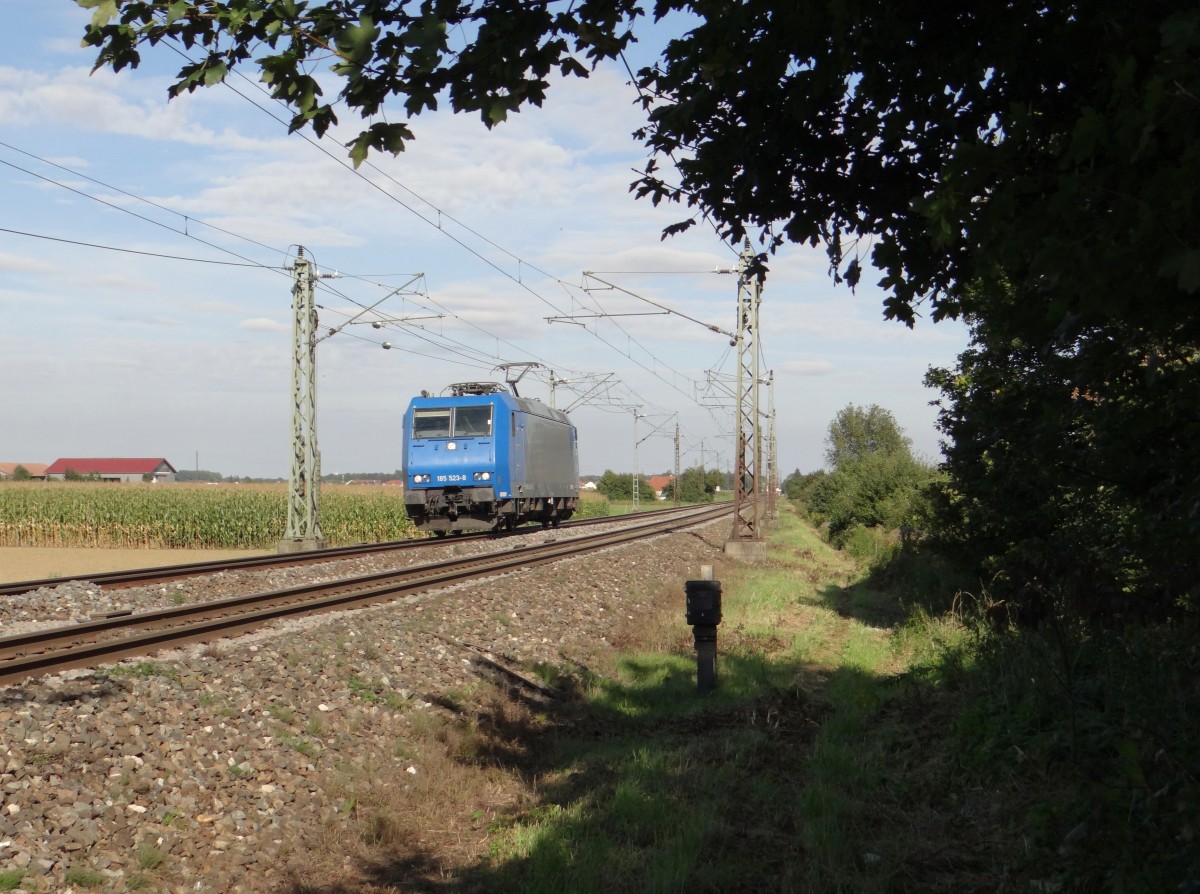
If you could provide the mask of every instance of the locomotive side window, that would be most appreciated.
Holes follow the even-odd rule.
[[[431,408],[427,409],[413,409],[413,430],[412,435],[415,439],[428,438],[450,438],[450,426],[451,410],[447,408]]]
[[[453,432],[454,437],[481,437],[490,436],[492,432],[492,408],[489,404],[482,406],[460,406],[455,409]]]

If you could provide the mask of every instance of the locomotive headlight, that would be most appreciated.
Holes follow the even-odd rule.
[[[429,483],[432,477],[428,474],[414,474],[412,477],[414,485],[415,484]]]
[[[479,481],[488,481],[491,479],[491,475],[490,471],[484,471],[482,472],[475,472],[473,476],[474,480]]]

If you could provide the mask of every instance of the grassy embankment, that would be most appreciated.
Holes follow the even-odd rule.
[[[872,575],[827,545],[785,505],[769,534],[770,561],[766,566],[721,568],[725,612],[719,636],[719,690],[711,697],[697,698],[691,632],[683,623],[681,585],[661,593],[662,615],[607,632],[621,653],[598,652],[588,665],[537,669],[563,698],[516,700],[509,694],[463,693],[460,723],[435,723],[397,748],[419,756],[423,772],[416,779],[345,778],[348,802],[354,805],[351,837],[333,834],[327,864],[315,853],[308,879],[332,877],[328,886],[296,885],[295,892],[425,890],[554,892],[739,891],[1182,891],[1198,875],[1190,844],[1197,825],[1196,648],[1187,637],[1156,635],[1157,653],[1132,636],[1120,650],[1065,629],[1042,634],[997,633],[958,616],[906,611],[891,589],[871,585]],[[348,853],[363,870],[348,888],[338,879]]]

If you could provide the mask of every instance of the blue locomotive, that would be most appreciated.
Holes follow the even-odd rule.
[[[566,414],[533,399],[518,397],[496,383],[452,384],[449,396],[421,396],[412,399],[404,415],[403,455],[406,511],[418,529],[442,536],[451,532],[511,529],[525,522],[541,522],[545,528],[569,519],[578,507],[579,491],[577,433]]]

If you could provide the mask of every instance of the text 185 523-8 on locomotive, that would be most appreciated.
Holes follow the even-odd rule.
[[[550,408],[538,400],[515,396],[496,383],[464,383],[450,386],[450,395],[413,397],[405,413],[403,450],[406,511],[419,530],[442,533],[512,528],[526,522],[540,522],[547,528],[571,517],[579,502],[577,431],[565,413]]]

